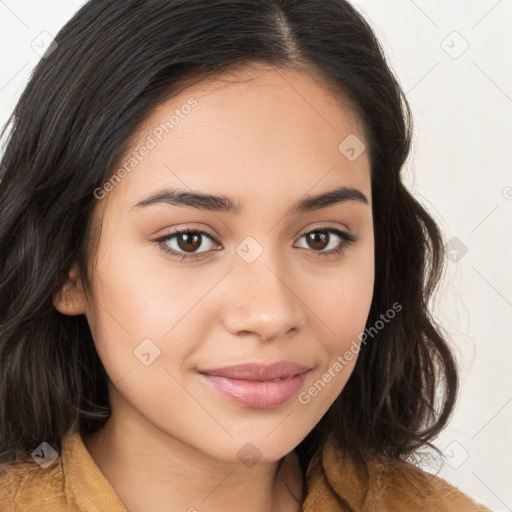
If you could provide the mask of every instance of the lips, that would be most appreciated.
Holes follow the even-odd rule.
[[[272,381],[292,377],[308,371],[310,367],[289,361],[280,361],[267,365],[263,365],[255,363],[251,363],[207,370],[201,370],[200,373],[232,379],[252,381]]]
[[[301,388],[311,368],[291,361],[280,361],[266,365],[251,363],[199,371],[200,377],[209,387],[235,403],[248,407],[261,409],[277,407],[289,401]]]

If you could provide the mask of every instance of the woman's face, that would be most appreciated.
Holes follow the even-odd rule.
[[[140,433],[162,433],[214,457],[235,462],[245,459],[277,460],[297,446],[323,416],[344,387],[355,365],[360,338],[370,309],[374,280],[374,244],[369,154],[363,147],[364,135],[356,119],[313,79],[296,71],[252,66],[238,73],[245,81],[217,80],[193,86],[159,106],[142,126],[111,184],[95,192],[103,219],[92,280],[93,297],[86,297],[78,285],[72,302],[55,304],[62,313],[86,314],[99,356],[111,380],[112,422],[137,422]],[[277,373],[217,372],[213,370],[252,363],[265,366],[285,360],[302,366],[277,366]],[[180,196],[184,193],[222,196],[222,200]],[[312,202],[307,199],[334,191],[339,193]],[[186,229],[194,232],[162,240],[167,236]],[[339,192],[344,186],[357,190],[350,196]],[[339,232],[350,234],[357,240],[349,244]],[[285,374],[289,377],[282,382],[269,382]],[[355,355],[350,359],[343,356],[348,351]]]

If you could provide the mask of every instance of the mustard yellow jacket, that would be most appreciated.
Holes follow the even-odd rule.
[[[326,445],[322,453],[317,453],[309,465],[306,476],[307,491],[302,507],[305,512],[492,512],[487,508],[476,503],[466,495],[440,478],[423,471],[408,463],[381,458],[376,458],[369,464],[359,462],[345,453]],[[46,470],[34,461],[20,461],[0,465],[0,512],[6,512],[127,512],[111,485],[95,463],[78,432],[64,438],[61,455]]]

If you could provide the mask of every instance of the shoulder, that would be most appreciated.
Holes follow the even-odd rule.
[[[316,474],[314,480],[317,488],[323,487],[324,496],[330,489],[338,502],[346,504],[349,510],[389,512],[408,512],[412,510],[416,512],[492,512],[488,508],[476,502],[457,488],[437,476],[422,470],[410,463],[381,456],[375,456],[364,459],[349,451],[338,449],[327,443],[311,468],[311,472]]]
[[[457,488],[438,476],[427,472],[407,462],[384,458],[377,458],[370,463],[374,467],[369,470],[375,475],[376,483],[375,499],[381,503],[386,503],[390,510],[435,510],[439,512],[491,512],[488,508],[476,502]]]
[[[63,477],[61,464],[57,461],[47,468],[43,468],[33,461],[24,460],[0,464],[0,511],[5,512],[28,512],[46,510],[66,510],[63,492]]]

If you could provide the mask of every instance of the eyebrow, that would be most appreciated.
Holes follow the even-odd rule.
[[[207,194],[193,191],[184,190],[177,188],[167,188],[153,193],[135,205],[131,209],[153,205],[161,203],[185,207],[189,207],[216,212],[229,213],[237,215],[242,212],[242,205],[237,201],[227,196]],[[359,189],[343,186],[336,189],[311,196],[307,196],[301,199],[291,207],[285,215],[289,216],[312,211],[328,207],[349,201],[357,201],[368,205],[369,203],[367,198]]]

